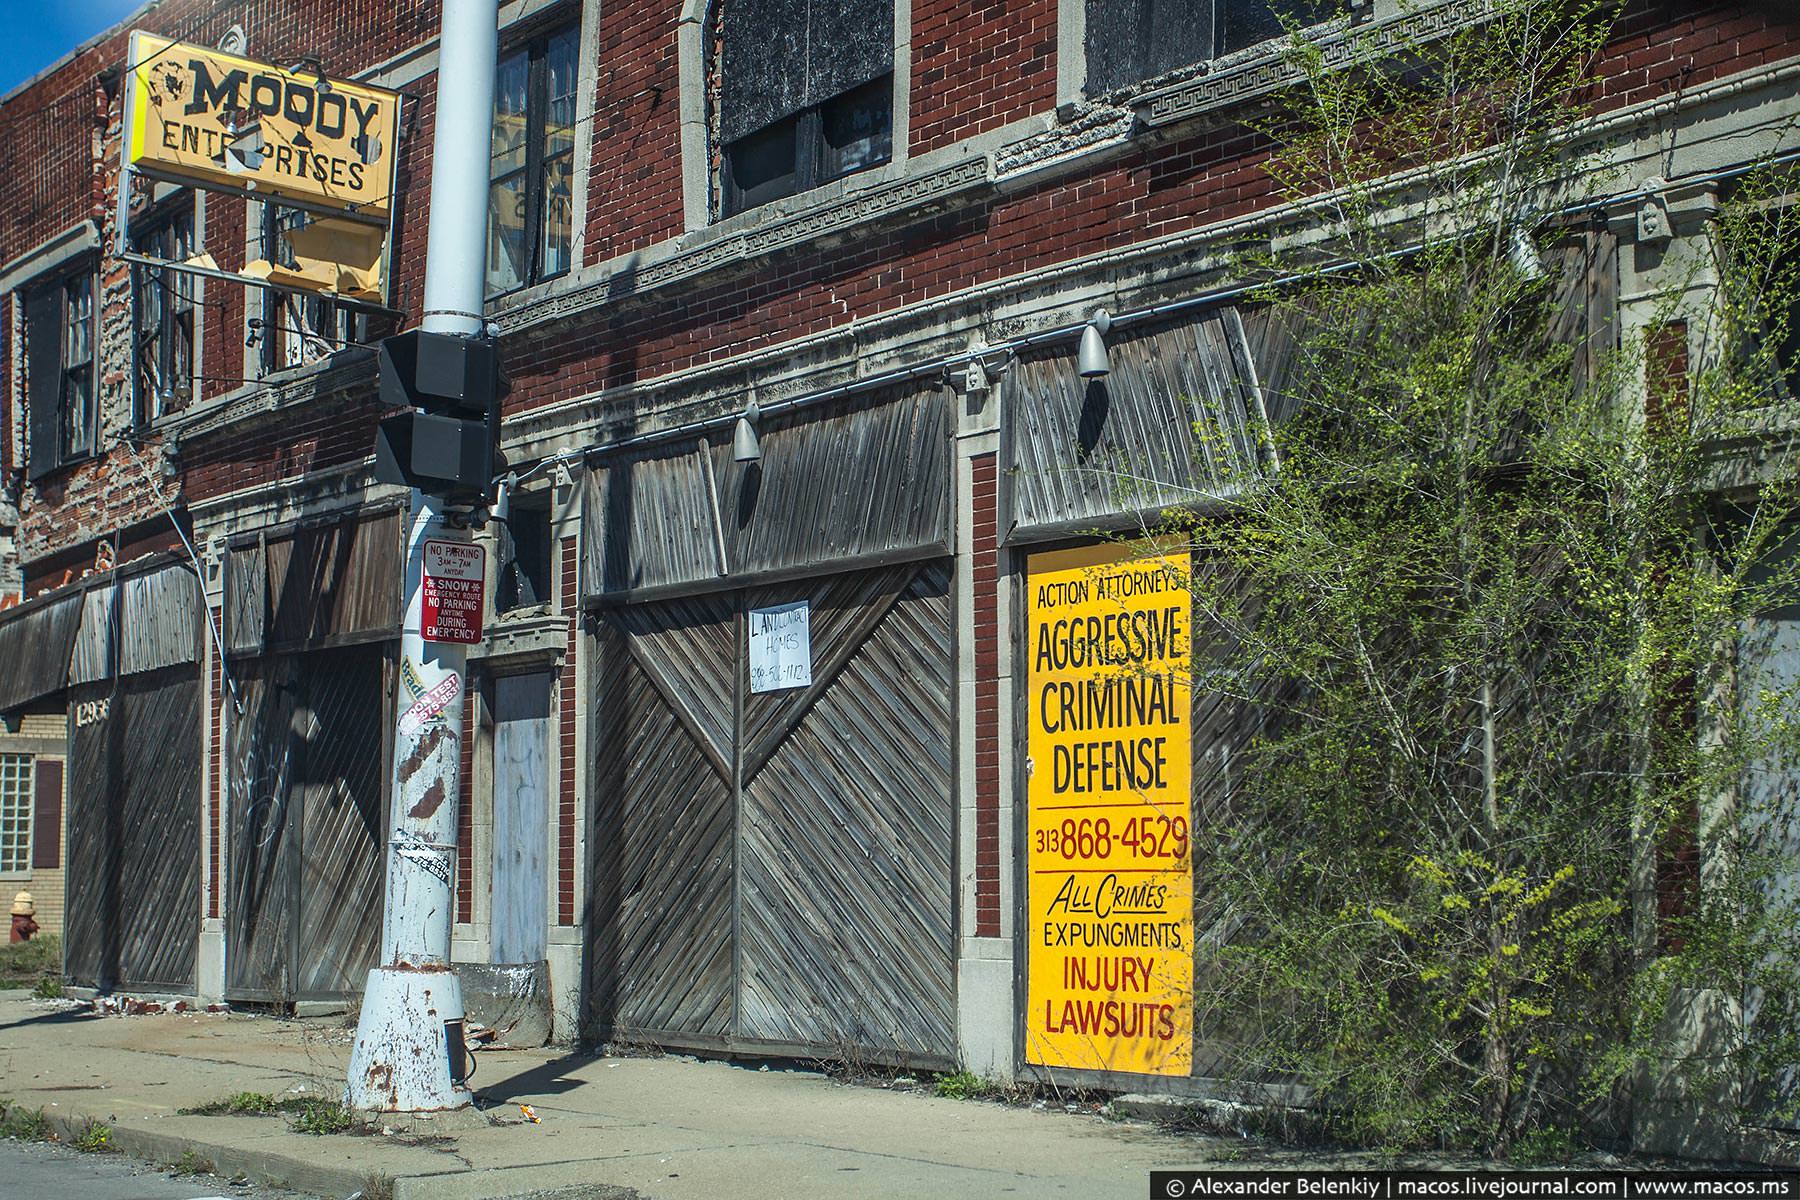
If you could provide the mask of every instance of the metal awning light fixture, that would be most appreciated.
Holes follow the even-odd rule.
[[[1111,368],[1105,337],[1111,326],[1111,318],[1105,309],[1098,309],[1082,330],[1077,355],[1077,371],[1081,378],[1091,380],[1103,378],[1110,374]]]
[[[761,415],[759,406],[753,399],[736,422],[732,443],[734,461],[741,463],[760,462],[762,455],[756,424]]]

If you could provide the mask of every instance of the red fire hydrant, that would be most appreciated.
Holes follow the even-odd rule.
[[[31,892],[21,891],[15,895],[11,910],[12,920],[10,941],[14,944],[29,941],[40,929],[34,919],[35,909]]]

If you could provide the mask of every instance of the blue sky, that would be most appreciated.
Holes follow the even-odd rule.
[[[95,34],[120,21],[143,5],[144,0],[0,0],[0,26],[6,33],[0,40],[0,94],[4,94]]]

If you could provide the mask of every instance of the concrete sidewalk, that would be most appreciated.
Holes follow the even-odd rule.
[[[197,1116],[178,1111],[243,1092],[340,1094],[353,1031],[339,1020],[287,1021],[237,1014],[96,1015],[62,1010],[17,992],[0,992],[0,1097],[43,1110],[64,1130],[93,1119],[110,1125],[117,1148],[150,1160],[175,1161],[187,1148],[212,1161],[219,1172],[326,1196],[347,1196],[374,1175],[393,1179],[395,1200],[459,1200],[588,1185],[594,1194],[674,1200],[731,1195],[796,1198],[1041,1196],[1142,1198],[1152,1168],[1196,1166],[1236,1150],[1230,1141],[1162,1133],[1149,1125],[1109,1121],[1087,1111],[1037,1110],[844,1083],[813,1072],[763,1069],[682,1058],[604,1058],[547,1050],[483,1052],[473,1082],[488,1119],[411,1134],[300,1134],[280,1116]],[[518,1105],[532,1105],[542,1124],[527,1122]]]

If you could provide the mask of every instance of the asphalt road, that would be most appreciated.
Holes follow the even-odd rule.
[[[210,1175],[175,1177],[141,1162],[115,1154],[85,1154],[55,1145],[0,1140],[0,1200],[313,1200],[298,1193],[251,1186],[233,1186],[229,1181]]]

